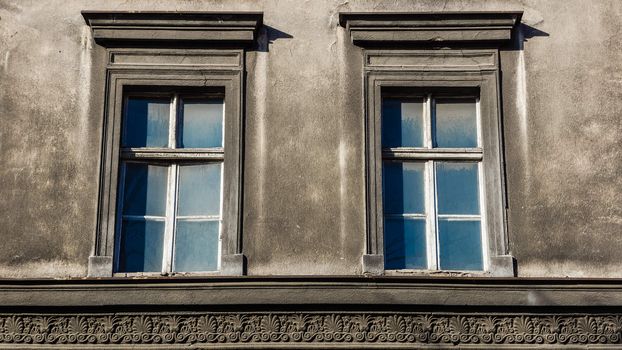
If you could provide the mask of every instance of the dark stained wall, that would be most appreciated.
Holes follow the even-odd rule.
[[[618,277],[622,263],[618,253],[622,250],[622,42],[622,1],[528,1],[405,1],[269,1],[192,1],[118,0],[82,1],[41,0],[36,2],[1,0],[0,5],[0,241],[0,277],[84,277],[95,236],[100,151],[104,88],[104,62],[100,60],[102,48],[94,44],[80,10],[238,11],[263,11],[265,19],[258,48],[247,53],[246,124],[243,229],[244,250],[250,275],[325,274],[360,274],[365,226],[365,206],[362,50],[351,44],[348,33],[338,25],[338,11],[524,11],[522,33],[514,48],[501,52],[502,90],[508,201],[508,230],[511,252],[517,259],[519,276]]]

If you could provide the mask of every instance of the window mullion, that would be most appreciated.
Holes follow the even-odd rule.
[[[177,164],[171,164],[169,170],[169,174],[167,186],[166,220],[165,225],[165,229],[163,253],[163,259],[162,274],[172,273],[172,265],[174,240],[175,220],[176,205],[177,199],[178,168]]]
[[[437,238],[436,197],[434,160],[427,160],[425,164],[426,174],[425,178],[426,208],[426,239],[428,263],[428,268],[434,270],[438,269],[438,257]],[[428,149],[433,149],[433,122],[432,99],[432,95],[428,94],[425,99],[424,108],[424,147]]]
[[[436,204],[436,187],[434,161],[430,160],[426,162],[425,190],[426,192],[426,235],[428,264],[428,268],[434,270],[438,269],[438,258],[437,237],[436,230],[437,232]]]
[[[432,99],[431,95],[427,95],[425,99],[424,108],[424,147],[429,149],[433,148],[432,131]]]
[[[162,274],[167,274],[172,272],[172,258],[175,220],[174,215],[175,214],[177,185],[177,165],[173,163],[170,165],[168,174],[167,189],[166,216],[163,252],[162,257],[163,261],[162,266]],[[176,134],[177,126],[178,94],[172,94],[169,117],[169,129],[168,146],[172,149],[176,148],[176,142],[177,138]]]
[[[169,139],[168,143],[170,148],[176,148],[177,138],[177,123],[178,117],[177,119],[178,109],[178,102],[179,96],[175,93],[172,97],[170,110],[169,117],[170,115],[169,126]]]

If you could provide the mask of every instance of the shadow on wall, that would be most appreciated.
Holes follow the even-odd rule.
[[[256,51],[261,52],[269,52],[269,48],[270,44],[273,44],[276,40],[283,39],[290,39],[294,37],[287,33],[281,31],[275,28],[265,25],[260,29],[259,36],[257,42]]]
[[[518,25],[513,34],[513,40],[509,46],[500,48],[500,51],[524,51],[524,43],[534,38],[543,37],[550,37],[549,33],[540,30],[523,23]],[[503,180],[505,184],[503,189],[505,198],[505,202],[506,208],[510,208],[508,188],[507,167],[507,163],[505,160],[502,165],[503,167]],[[503,114],[503,108],[501,112],[502,115],[500,121],[502,143],[502,148],[501,152],[504,154],[504,158],[507,159],[505,139],[506,132]],[[516,259],[513,260],[515,276],[521,275],[519,273],[519,265]],[[504,106],[504,95],[503,91],[500,91],[500,102],[501,106]],[[503,70],[499,72],[500,76],[500,80],[503,81]],[[512,234],[508,227],[508,235]],[[511,243],[511,238],[509,238]]]
[[[524,50],[524,43],[535,37],[549,37],[549,34],[545,32],[525,24],[521,23],[517,28],[514,42],[513,49],[518,50]]]

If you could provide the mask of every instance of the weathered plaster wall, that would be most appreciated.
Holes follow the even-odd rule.
[[[513,1],[509,0],[481,1],[329,1],[214,1],[101,0],[97,1],[42,0],[38,1],[0,0],[0,240],[0,277],[49,277],[84,276],[93,244],[96,220],[102,107],[98,102],[104,94],[103,68],[80,10],[103,10],[263,11],[266,28],[262,29],[259,49],[248,53],[243,234],[249,274],[359,274],[363,247],[365,219],[361,52],[337,23],[338,11],[441,11],[524,10],[524,41],[501,55],[508,197],[508,221],[511,251],[517,257],[519,276],[569,276],[618,277],[622,264],[618,253],[622,248],[622,85],[621,1]]]

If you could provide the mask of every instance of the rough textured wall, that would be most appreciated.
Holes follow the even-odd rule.
[[[620,277],[621,260],[618,252],[622,247],[622,100],[622,29],[619,24],[622,18],[622,1],[532,1],[533,8],[526,10],[524,22],[536,30],[525,30],[524,52],[517,54],[517,70],[504,78],[504,86],[511,95],[504,94],[506,147],[510,205],[509,215],[511,247],[519,262],[519,274],[531,276],[597,276]]]
[[[45,0],[36,1],[0,0],[0,241],[0,277],[84,276],[93,244],[96,220],[102,107],[98,102],[103,96],[103,63],[95,60],[97,49],[79,12],[85,10],[263,11],[266,28],[262,29],[259,49],[247,53],[247,97],[243,228],[244,251],[249,261],[249,274],[359,274],[365,227],[364,154],[361,53],[337,22],[339,11],[445,11],[524,10],[523,42],[501,54],[507,178],[509,238],[520,276],[572,276],[613,277],[619,275],[622,225],[622,51],[621,34],[622,2],[612,1],[436,1],[330,1],[208,1],[103,0],[97,1]]]

